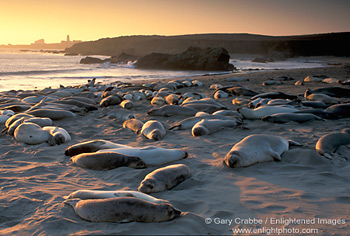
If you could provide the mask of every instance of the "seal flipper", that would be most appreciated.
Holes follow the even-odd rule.
[[[281,155],[280,157],[279,153],[273,151],[272,150],[270,154],[274,161],[279,162],[277,161],[281,161]]]
[[[297,142],[292,140],[288,140],[289,146],[303,146],[303,145]]]

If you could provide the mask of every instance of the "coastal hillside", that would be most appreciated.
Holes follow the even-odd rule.
[[[147,36],[125,36],[113,38],[106,38],[93,41],[78,43],[65,50],[66,53],[86,55],[97,55],[116,56],[124,52],[133,55],[140,57],[150,53],[164,53],[173,54],[182,52],[191,46],[200,47],[223,47],[231,54],[237,53],[248,54],[275,55],[287,57],[300,56],[350,56],[350,51],[348,45],[350,38],[350,32],[335,33],[308,35],[286,36],[269,36],[249,34],[201,34],[170,36],[161,36],[157,35]]]

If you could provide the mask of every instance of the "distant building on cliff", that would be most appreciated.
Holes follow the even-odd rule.
[[[36,40],[35,42],[28,45],[13,45],[9,43],[8,45],[0,45],[0,48],[9,48],[28,49],[43,49],[43,50],[47,49],[64,50],[64,49],[72,46],[76,43],[79,43],[83,41],[77,40],[73,40],[73,42],[70,38],[70,35],[67,35],[66,40],[63,40],[59,43],[45,43],[45,40],[43,39]]]
[[[37,40],[32,44],[39,45],[45,44],[45,40],[43,39],[38,39],[40,40]]]

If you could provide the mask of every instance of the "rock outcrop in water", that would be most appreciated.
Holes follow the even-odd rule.
[[[80,64],[101,64],[109,61],[109,59],[104,59],[104,60],[99,58],[89,57],[90,56],[83,58],[80,60]]]
[[[152,53],[147,55],[143,57],[138,60],[135,66],[138,68],[153,69],[159,69],[182,70],[192,70],[215,71],[231,71],[235,69],[233,65],[229,63],[230,56],[227,50],[221,47],[213,48],[208,48],[204,49],[197,47],[189,47],[187,50],[181,53],[172,55],[173,54]]]

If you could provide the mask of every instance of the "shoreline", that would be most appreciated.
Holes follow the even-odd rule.
[[[108,114],[122,110],[119,105],[100,108],[77,117],[54,121],[54,125],[66,129],[73,139],[60,145],[50,146],[46,143],[35,145],[28,145],[18,142],[10,135],[0,135],[1,184],[0,209],[0,235],[24,234],[61,235],[114,234],[129,235],[222,235],[233,234],[233,230],[242,229],[256,230],[273,227],[279,230],[288,229],[301,232],[306,229],[317,230],[318,235],[347,234],[350,226],[350,216],[348,208],[350,201],[349,177],[350,167],[349,161],[337,159],[329,160],[315,152],[315,144],[320,137],[331,132],[338,132],[350,126],[350,118],[323,121],[319,120],[302,123],[289,122],[285,124],[267,123],[260,120],[245,119],[242,126],[228,128],[206,136],[193,137],[190,130],[168,130],[165,136],[159,141],[153,141],[124,128],[120,120],[109,118]],[[154,197],[167,200],[175,207],[183,212],[181,216],[173,220],[160,223],[99,223],[89,222],[79,218],[71,208],[63,203],[64,197],[79,189],[108,190],[136,190],[145,176],[159,167],[148,167],[144,169],[136,169],[125,167],[102,171],[85,169],[73,164],[64,152],[67,147],[74,144],[95,139],[102,139],[135,147],[152,146],[181,149],[187,152],[190,156],[170,164],[185,164],[191,169],[191,177],[172,189],[153,194]],[[326,75],[335,79],[348,80],[350,76],[350,67],[346,65],[316,68],[269,71],[260,71],[244,74],[233,74],[190,77],[203,83],[202,87],[185,87],[175,91],[180,93],[197,92],[211,97],[214,91],[209,89],[210,84],[219,83],[223,85],[241,85],[259,93],[277,91],[302,96],[306,89],[336,86],[349,87],[344,85],[310,82],[300,86],[293,85],[297,80],[301,80],[310,75]],[[234,144],[251,134],[263,134],[276,135],[300,143],[302,147],[292,147],[283,154],[281,162],[266,162],[243,168],[229,168],[223,164],[223,159]],[[186,116],[161,117],[147,115],[147,111],[155,107],[147,100],[134,102],[134,107],[130,111],[140,121],[157,120],[163,124],[166,129]],[[262,82],[278,76],[288,76],[296,79],[279,85],[262,86]],[[231,102],[237,96],[233,96],[215,100],[231,110],[247,105],[235,105]],[[330,220],[308,224],[284,225],[286,219],[299,219],[309,222],[316,218]],[[226,78],[243,77],[250,80],[241,82],[227,82]],[[340,151],[346,155],[350,155],[350,147],[344,146]],[[141,80],[134,84],[150,83],[150,80]],[[341,102],[349,102],[350,98],[340,98]],[[281,219],[280,224],[270,219]],[[158,82],[165,82],[169,79],[159,79]],[[256,219],[252,223],[249,219]]]

